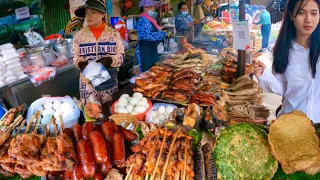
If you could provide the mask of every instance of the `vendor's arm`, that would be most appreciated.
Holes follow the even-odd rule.
[[[75,67],[81,70],[83,70],[86,66],[88,64],[85,59],[86,58],[81,57],[80,54],[80,38],[81,38],[79,34],[80,33],[77,33],[74,38],[73,43],[73,59]]]
[[[187,16],[187,18],[185,18],[181,15],[177,15],[177,17],[175,19],[175,26],[177,31],[179,32],[188,31],[188,28],[194,25],[196,23],[192,22],[192,20],[191,16]]]
[[[149,21],[145,18],[140,18],[139,22],[138,23],[138,36],[139,40],[154,41],[160,41],[164,40],[167,36],[167,33],[162,31],[152,32],[152,27],[153,29],[151,22]]]
[[[123,63],[124,59],[124,47],[122,41],[122,39],[119,33],[120,32],[115,32],[116,44],[116,55],[114,56],[112,56],[112,62],[111,67],[118,67]]]
[[[265,68],[262,75],[258,77],[258,80],[261,87],[265,92],[279,94],[277,95],[283,96],[286,90],[286,84],[287,86],[286,80],[283,74],[273,73],[272,72],[269,68]]]

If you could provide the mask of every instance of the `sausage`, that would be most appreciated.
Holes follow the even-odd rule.
[[[88,140],[90,139],[89,136],[93,131],[93,127],[94,127],[92,122],[87,122],[83,124],[82,131],[83,138],[84,140]]]
[[[110,122],[104,122],[102,125],[102,132],[106,140],[110,141],[111,143],[113,140],[114,132],[113,128],[113,124],[109,121]]]
[[[119,131],[120,131],[123,136],[125,141],[127,142],[131,142],[135,140],[135,134],[125,128],[121,126],[118,126]]]
[[[111,122],[113,126],[114,132],[117,133],[119,132],[119,130],[116,123],[112,120],[111,121]]]
[[[65,171],[64,174],[63,179],[66,180],[70,180],[72,176],[72,171]]]
[[[100,173],[99,173],[95,174],[95,176],[93,178],[93,180],[104,180],[104,176]]]
[[[73,132],[76,142],[79,142],[82,138],[82,126],[79,124],[75,124],[73,127]]]
[[[102,133],[102,130],[101,125],[99,125],[95,124],[94,127],[95,128],[92,130],[97,131],[101,133]]]
[[[125,166],[125,150],[124,139],[121,133],[115,133],[114,135],[113,152],[113,161],[116,166],[120,168]]]
[[[72,172],[71,180],[84,180],[81,169],[81,165],[77,165],[77,166]]]
[[[95,161],[95,162],[99,164],[104,163],[106,163],[108,160],[108,152],[106,143],[103,136],[100,132],[96,131],[95,131],[90,134],[90,138],[93,150]]]
[[[102,175],[107,176],[109,172],[112,168],[113,163],[111,162],[113,161],[108,160],[106,163],[100,164],[98,166],[99,171]]]
[[[80,160],[81,168],[82,173],[84,177],[91,178],[95,175],[96,169],[96,165],[94,159],[93,151],[91,146],[89,142],[85,140],[80,140],[77,144],[78,159]]]

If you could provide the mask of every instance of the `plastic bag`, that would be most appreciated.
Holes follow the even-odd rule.
[[[54,77],[55,77],[56,72],[55,67],[45,67],[41,68],[29,74],[31,82],[36,86],[41,84],[41,83],[51,79]]]
[[[111,77],[109,73],[101,63],[98,63],[94,61],[91,61],[83,71],[82,73],[91,83],[95,88],[104,82],[110,79]]]
[[[158,54],[160,54],[164,53],[164,46],[162,42],[160,43],[159,43],[157,48],[158,50]]]
[[[168,107],[172,107],[174,109],[178,108],[178,107],[172,104],[160,103],[155,103],[154,105],[153,103],[152,109],[146,113],[146,119],[145,117],[146,122],[150,123],[154,123],[152,117],[151,112],[154,111],[158,110],[159,107],[163,106],[167,108]]]
[[[169,44],[170,49],[172,53],[174,53],[178,52],[178,46],[177,42],[174,41],[174,39],[170,39]]]
[[[71,128],[76,124],[78,124],[78,120],[80,116],[80,111],[78,107],[75,102],[74,102],[70,96],[65,96],[63,97],[44,97],[37,100],[32,103],[29,108],[28,111],[26,120],[28,124],[32,115],[36,113],[40,106],[42,106],[47,103],[52,103],[56,101],[60,101],[62,103],[68,102],[74,106],[74,110],[72,112],[64,113],[63,116],[64,127],[67,128]],[[57,122],[59,129],[60,127],[60,120],[56,120],[56,124]]]

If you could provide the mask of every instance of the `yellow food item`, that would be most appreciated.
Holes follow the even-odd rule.
[[[270,125],[270,129],[269,133],[268,138],[272,153],[279,162],[280,162],[285,173],[290,174],[299,171],[304,171],[305,173],[313,175],[320,171],[320,143],[314,127],[312,125],[311,121],[303,112],[299,111],[294,111],[294,112],[280,116],[275,122]]]

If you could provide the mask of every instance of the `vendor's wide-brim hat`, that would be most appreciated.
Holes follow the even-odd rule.
[[[155,6],[155,8],[159,8],[161,5],[161,1],[146,0],[141,0],[139,4],[139,7],[146,7]]]
[[[88,8],[97,10],[103,13],[106,13],[106,5],[104,1],[102,0],[87,0],[84,5],[80,6],[75,12],[75,15],[79,17],[85,17],[85,9]]]

